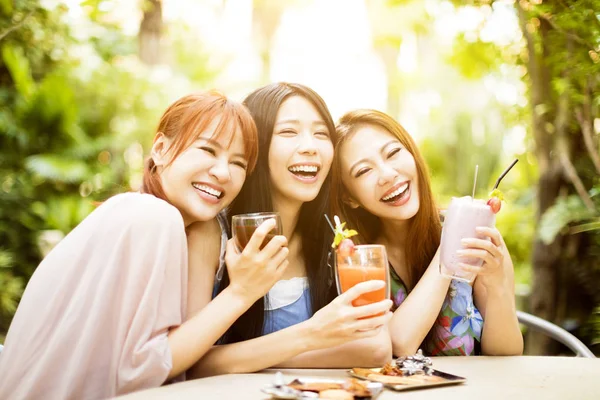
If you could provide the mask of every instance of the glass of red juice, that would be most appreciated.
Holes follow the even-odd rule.
[[[336,250],[335,263],[335,273],[338,292],[340,294],[346,291],[358,283],[371,280],[381,280],[386,282],[385,287],[381,289],[363,294],[353,301],[353,306],[361,306],[381,301],[390,298],[389,265],[385,246],[381,245],[354,245],[354,251],[349,255],[341,255]]]
[[[283,234],[282,223],[279,213],[275,212],[261,212],[259,213],[254,213],[235,215],[232,218],[232,234],[238,249],[241,253],[248,243],[255,230],[264,222],[269,219],[275,219],[277,223],[275,227],[268,233],[260,247],[261,251],[265,247],[274,236]]]

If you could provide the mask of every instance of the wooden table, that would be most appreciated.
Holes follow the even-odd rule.
[[[544,357],[523,356],[519,357],[434,357],[434,368],[466,378],[467,382],[460,385],[419,390],[396,392],[386,389],[377,400],[396,399],[479,399],[483,400],[498,399],[530,399],[534,400],[557,399],[563,400],[600,399],[600,359],[593,359],[569,357]],[[125,400],[179,399],[269,399],[259,389],[272,382],[275,370],[266,370],[252,374],[240,374],[224,375],[194,380],[134,393],[121,398]],[[296,377],[333,378],[347,377],[346,370],[293,369],[282,370],[287,382]]]

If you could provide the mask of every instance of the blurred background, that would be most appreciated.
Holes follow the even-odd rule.
[[[477,196],[486,198],[500,172],[515,158],[521,160],[500,185],[507,199],[496,221],[511,252],[516,270],[518,307],[565,327],[600,355],[600,0],[441,1],[433,0],[0,0],[0,344],[28,279],[44,255],[100,202],[115,193],[139,189],[143,158],[150,146],[159,117],[169,103],[188,92],[216,88],[241,101],[252,89],[275,80],[305,83],[323,96],[336,120],[349,109],[366,107],[383,110],[396,117],[415,138],[429,163],[435,192],[443,208],[453,196],[471,194],[475,165],[479,165]],[[526,331],[526,353],[533,354],[569,353],[547,338]]]

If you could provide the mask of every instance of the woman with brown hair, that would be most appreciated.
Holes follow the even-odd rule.
[[[257,136],[255,124],[246,108],[214,91],[202,94],[185,96],[171,105],[161,118],[145,170],[142,192],[119,194],[105,201],[64,238],[39,265],[29,282],[10,327],[0,361],[0,398],[101,399],[163,384],[168,379],[181,379],[181,374],[197,361],[242,313],[269,290],[285,270],[287,253],[285,237],[275,236],[262,251],[259,246],[276,221],[270,220],[259,227],[242,255],[231,251],[227,258],[231,284],[209,304],[186,321],[188,268],[187,227],[194,223],[209,222],[237,196],[248,172],[252,171],[257,159]]]
[[[431,187],[426,163],[409,134],[390,116],[376,110],[355,110],[342,117],[337,127],[338,138],[332,170],[332,186],[331,195],[334,211],[347,220],[347,226],[356,229],[362,242],[386,245],[390,264],[392,295],[396,309],[390,323],[390,332],[394,354],[398,356],[412,354],[421,346],[430,355],[462,355],[475,354],[480,350],[485,354],[505,355],[522,353],[523,342],[516,316],[513,265],[501,235],[496,228],[478,228],[478,233],[491,240],[465,239],[464,255],[482,259],[484,267],[462,266],[467,272],[479,272],[472,287],[466,282],[452,281],[438,272],[441,224]]]

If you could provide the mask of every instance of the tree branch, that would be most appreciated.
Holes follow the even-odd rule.
[[[5,30],[4,32],[0,33],[0,40],[1,40],[13,31],[21,27],[24,23],[34,12],[34,10],[31,10],[23,19],[11,27]]]
[[[585,117],[580,109],[576,109],[575,112],[576,117],[580,125],[586,148],[599,175],[600,173],[600,155],[595,147],[593,137],[591,125],[589,119],[585,118]]]
[[[597,211],[591,197],[590,197],[577,173],[577,172],[568,155],[566,149],[560,149],[567,146],[559,146],[559,156],[561,164],[564,170],[565,175],[571,182],[574,186],[579,196],[580,196],[586,207],[589,211],[593,212]],[[560,139],[559,143],[563,141]]]
[[[566,128],[568,123],[569,101],[569,93],[565,90],[560,96],[558,100],[558,108],[555,122],[555,126],[557,138],[557,149],[561,165],[566,176],[574,186],[576,191],[589,211],[595,212],[595,206],[576,170],[569,156],[569,148],[566,136]]]
[[[566,31],[561,28],[553,21],[551,17],[538,13],[538,17],[544,20],[549,23],[552,28],[558,32],[577,42],[578,43],[583,45],[587,47],[587,50],[595,50],[595,46],[591,44],[584,39],[577,35],[571,32]]]

